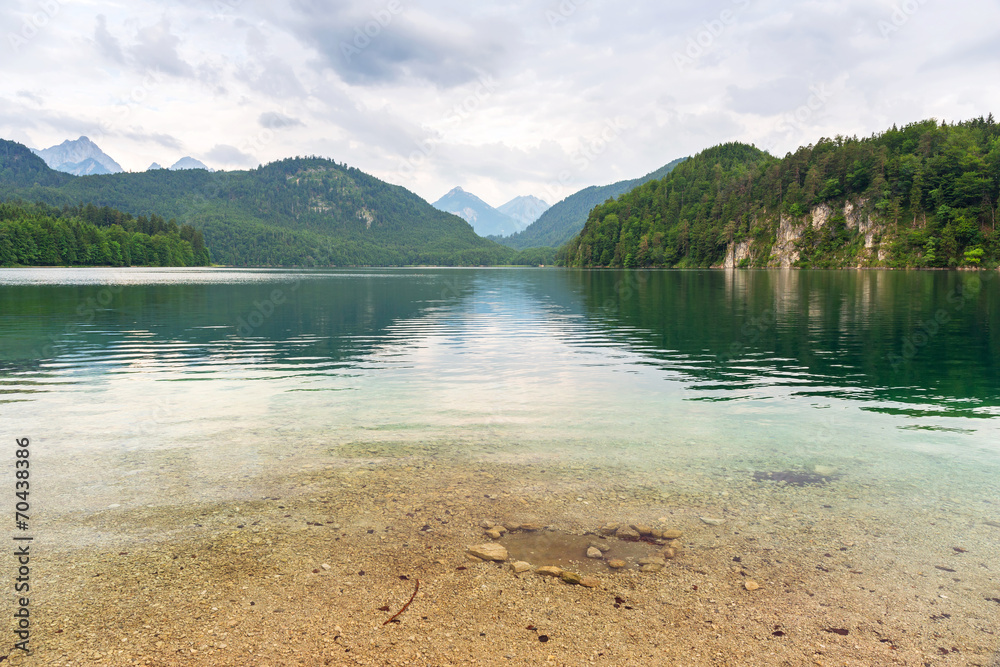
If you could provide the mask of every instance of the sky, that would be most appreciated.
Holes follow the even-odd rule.
[[[0,12],[0,137],[42,149],[85,134],[127,170],[143,171],[154,161],[167,166],[188,154],[217,169],[244,169],[295,155],[325,156],[406,187],[432,203],[457,185],[498,206],[519,195],[534,195],[552,204],[585,187],[639,177],[673,160],[724,142],[750,142],[779,156],[824,137],[865,135],[928,118],[952,121],[1000,112],[1000,5],[992,0],[842,0],[832,1],[720,0],[707,2],[578,0],[339,0],[4,0]]]

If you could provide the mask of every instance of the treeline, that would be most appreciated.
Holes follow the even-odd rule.
[[[0,202],[0,266],[204,266],[210,264],[210,256],[201,232],[188,225],[180,225],[156,215],[135,217],[114,209],[90,205],[58,208],[42,204],[27,204],[16,202]]]
[[[748,265],[765,266],[771,262],[782,215],[791,220],[798,233],[799,266],[827,267],[856,265],[859,261],[894,267],[949,267],[996,264],[1000,258],[1000,238],[995,230],[1000,196],[1000,129],[992,115],[951,125],[931,120],[889,130],[865,139],[838,137],[804,147],[780,160],[745,144],[728,144],[707,150],[676,168],[671,174],[593,209],[582,233],[568,245],[564,257],[569,265],[633,267],[648,266],[697,267],[721,264],[731,243],[749,242],[752,250]],[[865,254],[865,233],[849,224],[842,212],[849,201],[859,217],[873,217],[878,252]],[[826,225],[815,227],[810,214],[823,204],[834,212]]]

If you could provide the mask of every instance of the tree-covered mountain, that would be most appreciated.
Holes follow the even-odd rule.
[[[536,247],[560,247],[577,235],[583,228],[589,213],[596,206],[630,191],[648,181],[661,179],[687,158],[680,158],[641,178],[623,181],[605,186],[591,186],[568,197],[550,208],[533,223],[521,232],[505,238],[493,238],[499,242],[514,249],[522,249]]]
[[[91,205],[59,209],[40,204],[29,205],[18,202],[0,203],[0,266],[207,266],[211,259],[201,232],[188,225],[179,225],[174,221],[166,221],[158,216],[136,218],[116,210]]]
[[[0,187],[4,193],[22,188],[41,187],[60,187],[72,181],[73,177],[67,174],[53,170],[42,159],[20,144],[0,139]]]
[[[929,120],[864,138],[823,139],[779,160],[746,144],[726,144],[705,151],[681,165],[665,178],[646,184],[591,211],[583,231],[566,247],[566,263],[577,266],[664,266],[669,267],[758,266],[842,267],[846,266],[935,267],[994,265],[1000,260],[1000,238],[996,231],[1000,193],[1000,128],[991,116],[951,125]]]
[[[203,232],[214,262],[235,266],[286,265],[403,265],[407,264],[488,265],[519,261],[507,248],[477,236],[465,220],[437,210],[411,192],[334,161],[317,158],[292,158],[247,171],[209,173],[203,170],[159,170],[98,176],[75,177],[53,171],[21,144],[0,140],[0,199],[21,199],[60,207],[91,203],[98,207],[108,206],[137,216],[171,218]]]

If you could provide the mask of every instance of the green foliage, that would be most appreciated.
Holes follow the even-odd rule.
[[[780,160],[747,145],[729,144],[710,149],[680,165],[671,174],[593,209],[581,234],[566,246],[565,263],[577,266],[708,266],[721,264],[731,243],[750,240],[754,266],[767,265],[777,237],[780,213],[791,218],[799,231],[798,248],[801,266],[871,265],[941,267],[980,263],[991,266],[1000,261],[1000,238],[995,229],[1000,206],[1000,129],[991,116],[951,125],[931,120],[896,128],[864,139],[839,137],[804,147]],[[871,235],[881,254],[865,249],[865,238],[855,221],[869,217],[877,224]],[[851,209],[851,221],[844,216]]]
[[[513,265],[528,266],[550,266],[556,264],[558,257],[558,249],[549,247],[540,247],[536,248],[528,248],[516,252],[512,257],[509,263]]]
[[[210,173],[204,170],[174,171],[163,170],[76,178],[54,172],[30,159],[37,158],[20,145],[0,140],[0,197],[17,197],[61,207],[87,201],[150,218],[153,214],[175,219],[201,232],[215,262],[232,266],[489,265],[509,263],[512,251],[477,235],[464,220],[437,210],[415,194],[334,161],[316,158],[292,158],[247,171]]]
[[[736,236],[749,230],[741,221],[748,209],[744,197],[751,166],[772,159],[766,153],[742,144],[727,144],[706,151],[682,163],[663,179],[649,182],[615,200],[610,200],[592,210],[583,231],[566,248],[566,263],[578,266],[624,266],[627,258],[635,266],[703,266],[721,261],[730,235]]]
[[[19,202],[0,203],[0,266],[203,266],[209,264],[210,258],[201,232],[187,225],[179,225],[173,220],[168,222],[157,216],[136,218],[109,208],[83,207],[56,209],[43,204],[26,205]]]
[[[50,169],[44,161],[22,145],[12,142],[0,140],[0,183],[21,187],[46,186],[58,186],[69,182],[73,177],[67,174]]]
[[[965,251],[964,260],[967,265],[978,266],[982,261],[985,252],[982,247],[977,247]]]

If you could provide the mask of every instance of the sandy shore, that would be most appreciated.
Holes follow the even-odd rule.
[[[485,456],[447,460],[410,451],[403,458],[359,450],[317,468],[254,483],[243,500],[57,513],[49,522],[33,568],[33,655],[11,654],[7,665],[540,665],[995,665],[1000,644],[1000,497],[982,498],[979,504],[950,503],[905,483],[893,488],[861,475],[843,474],[826,483],[797,486],[756,479],[745,471],[706,479],[657,463],[640,472],[605,462],[562,461],[557,458],[515,461]],[[466,547],[487,542],[482,523],[537,524],[558,544],[561,536],[581,536],[611,522],[683,531],[680,554],[660,572],[616,571],[579,553],[579,571],[588,570],[600,585],[592,589],[470,558]],[[383,624],[410,599],[419,582],[419,591],[395,623]],[[657,551],[655,544],[629,544],[632,565],[638,547]],[[712,526],[701,517],[725,521]]]

